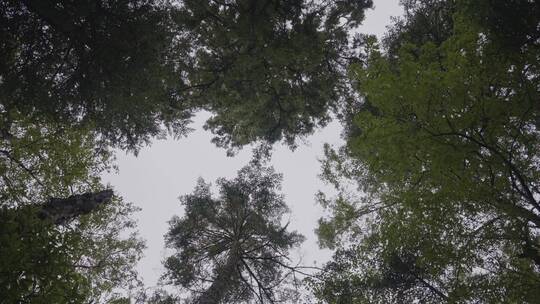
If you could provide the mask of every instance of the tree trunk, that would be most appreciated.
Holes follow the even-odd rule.
[[[42,206],[38,213],[38,217],[45,220],[45,219],[50,220],[57,225],[64,224],[81,215],[90,213],[99,206],[107,203],[112,199],[113,191],[109,189],[93,193],[91,192],[71,196],[67,198],[52,198]]]

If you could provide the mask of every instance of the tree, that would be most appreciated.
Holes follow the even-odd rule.
[[[337,112],[342,102],[347,100],[348,85],[345,73],[348,63],[357,59],[352,48],[348,31],[358,25],[364,18],[364,10],[372,6],[371,0],[349,1],[322,1],[318,2],[297,0],[277,1],[236,0],[216,1],[212,0],[198,1],[184,1],[174,17],[185,40],[191,44],[184,61],[188,63],[185,78],[187,97],[191,105],[208,110],[215,115],[206,122],[206,128],[217,134],[213,141],[219,146],[234,149],[255,141],[278,142],[282,140],[293,147],[297,138],[311,133],[318,126],[324,126],[330,119],[330,110]]]
[[[163,134],[162,125],[178,134],[183,134],[188,115],[174,92],[176,86],[180,85],[175,74],[175,65],[170,55],[174,35],[169,20],[169,7],[161,2],[150,0],[116,1],[82,1],[62,0],[45,2],[32,0],[19,1],[3,0],[0,4],[0,80],[1,129],[3,134],[9,133],[11,114],[15,112],[25,118],[41,120],[71,128],[79,126],[97,131],[101,138],[118,147],[129,149],[134,149],[154,136]]]
[[[11,112],[10,128],[5,131],[4,137],[0,139],[0,205],[12,207],[38,203],[45,201],[52,197],[66,197],[74,194],[94,191],[100,187],[100,177],[103,172],[112,169],[113,154],[109,148],[99,140],[99,135],[90,130],[81,128],[67,128],[62,124],[50,123],[45,119],[27,117],[16,112]]]
[[[101,174],[112,167],[112,153],[96,132],[85,128],[68,128],[61,123],[54,123],[44,118],[25,116],[15,110],[4,117],[10,117],[9,129],[4,129],[0,143],[0,231],[0,294],[7,303],[86,303],[111,301],[125,297],[124,289],[136,293],[141,283],[133,267],[141,256],[144,244],[134,231],[134,221],[128,217],[137,209],[115,197],[110,203],[102,204],[111,200],[112,191],[102,191]]]
[[[220,197],[212,198],[209,185],[200,180],[193,194],[184,196],[182,200],[185,207],[185,217],[174,217],[170,222],[170,229],[166,236],[167,246],[177,252],[165,260],[166,271],[164,278],[187,291],[192,291],[192,303],[247,303],[253,300],[258,303],[274,303],[282,300],[287,294],[286,290],[278,288],[288,279],[297,280],[293,275],[298,270],[289,262],[288,251],[303,242],[303,237],[297,233],[287,231],[287,225],[282,225],[282,216],[288,210],[282,195],[276,193],[281,177],[270,168],[253,164],[240,170],[237,177],[232,180],[219,179],[217,183],[220,189]]]
[[[72,196],[64,199],[54,198],[44,203],[14,208],[1,207],[0,212],[0,291],[4,303],[103,303],[123,298],[122,290],[136,290],[141,284],[133,267],[140,258],[144,244],[133,231],[134,221],[127,216],[137,210],[133,206],[124,203],[118,198],[113,198],[111,189],[98,192]]]
[[[334,200],[322,199],[332,213],[330,217],[322,220],[319,229],[322,244],[338,247],[334,259],[321,275],[323,282],[314,285],[320,300],[332,303],[378,303],[403,302],[442,303],[469,302],[482,303],[507,302],[534,303],[538,296],[540,240],[538,167],[540,136],[538,129],[539,68],[538,49],[532,43],[516,52],[510,52],[490,26],[478,21],[469,9],[471,2],[458,2],[453,11],[452,33],[443,41],[415,40],[402,42],[395,56],[381,52],[376,43],[369,46],[365,65],[353,68],[352,72],[367,106],[360,110],[353,122],[356,129],[347,139],[347,145],[336,152],[329,149],[324,174],[327,180],[337,185],[342,193]],[[499,10],[497,20],[511,20],[515,11],[510,9],[506,12]],[[361,197],[353,196],[343,178],[357,185]]]

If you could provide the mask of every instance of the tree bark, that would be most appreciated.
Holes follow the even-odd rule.
[[[89,192],[71,196],[67,198],[52,198],[44,204],[42,206],[38,213],[38,217],[44,220],[50,220],[57,225],[62,225],[81,215],[90,213],[99,206],[108,203],[112,199],[113,191],[109,189],[97,192]]]

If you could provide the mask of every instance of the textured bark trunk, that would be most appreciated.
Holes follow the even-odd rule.
[[[73,219],[81,215],[90,213],[99,206],[107,203],[112,199],[113,191],[109,189],[94,193],[90,192],[71,196],[67,198],[52,198],[42,206],[41,210],[39,210],[38,217],[42,219],[47,219],[58,225],[64,224]]]
[[[200,304],[215,304],[224,303],[223,301],[228,291],[230,291],[233,286],[238,280],[237,267],[240,262],[240,257],[237,251],[231,251],[224,266],[220,269],[217,276],[214,281],[208,289],[199,297],[193,303]]]

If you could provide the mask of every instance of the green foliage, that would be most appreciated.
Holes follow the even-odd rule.
[[[469,0],[462,1],[467,10],[468,16],[474,20],[493,40],[501,50],[509,53],[516,52],[520,53],[524,49],[538,47],[540,34],[540,28],[538,28],[538,16],[540,13],[540,5],[537,1],[517,0],[506,1],[486,0],[476,1]]]
[[[446,41],[452,33],[454,24],[453,15],[456,8],[456,1],[438,0],[400,0],[404,10],[404,17],[397,17],[389,28],[383,39],[382,43],[387,51],[389,60],[398,57],[400,48],[407,44],[412,44],[419,46],[429,42],[439,45]]]
[[[0,294],[2,294],[2,303],[83,303],[88,295],[88,282],[82,274],[74,271],[70,254],[72,250],[70,245],[71,237],[51,228],[52,224],[41,221],[37,218],[35,208],[27,208],[19,212],[2,207],[0,218],[0,254],[1,258],[0,273]]]
[[[175,16],[175,20],[191,45],[186,78],[188,98],[193,105],[210,111],[215,115],[207,121],[206,127],[216,134],[214,141],[217,145],[233,149],[255,141],[262,140],[272,143],[282,140],[294,147],[296,138],[312,133],[315,127],[325,125],[330,119],[329,109],[337,110],[340,102],[347,98],[347,84],[344,69],[355,56],[351,48],[348,30],[358,25],[364,19],[364,10],[372,5],[372,1],[325,1],[315,2],[298,0],[278,1],[264,1],[248,0],[228,1],[184,1]]]
[[[170,230],[166,236],[167,245],[177,252],[165,260],[166,271],[164,278],[188,291],[193,291],[193,303],[246,303],[253,300],[259,303],[272,303],[281,299],[279,286],[289,279],[296,269],[288,263],[288,251],[303,242],[303,237],[297,233],[287,231],[287,225],[282,226],[282,216],[288,209],[281,195],[275,192],[279,187],[281,177],[270,168],[265,168],[260,165],[253,164],[240,170],[237,177],[232,180],[219,179],[217,183],[220,189],[218,198],[212,198],[209,185],[200,180],[193,194],[184,196],[185,214],[183,218],[175,217],[170,221]]]
[[[317,231],[321,246],[337,249],[334,257],[312,286],[319,300],[332,303],[474,303],[535,303],[540,295],[540,210],[539,5],[536,1],[404,0],[405,17],[396,21],[380,47],[373,36],[350,37],[373,2],[368,0],[325,1],[187,0],[175,5],[153,0],[100,1],[74,1],[0,0],[0,279],[1,301],[39,303],[130,302],[121,289],[138,289],[140,284],[133,268],[144,246],[135,234],[125,234],[135,227],[129,216],[135,209],[119,200],[60,228],[36,217],[37,205],[50,198],[102,189],[100,174],[111,167],[111,147],[133,150],[168,131],[184,135],[191,112],[202,108],[214,113],[205,126],[215,134],[214,142],[230,151],[258,140],[270,144],[283,140],[293,148],[299,138],[326,124],[333,114],[345,120],[347,145],[335,151],[327,147],[322,176],[339,190],[337,198],[317,197],[332,214],[320,220]],[[195,303],[268,303],[291,298],[286,282],[296,283],[298,268],[288,264],[288,253],[304,239],[281,223],[287,208],[278,191],[280,176],[256,162],[240,171],[236,180],[219,179],[220,197],[213,198],[208,184],[201,181],[193,194],[183,197],[186,215],[173,218],[166,242],[176,253],[167,259],[165,279],[191,293]],[[180,300],[158,291],[149,302],[170,303]],[[348,71],[363,103],[354,98]],[[353,48],[363,46],[360,56]]]
[[[180,84],[175,78],[175,65],[170,55],[174,33],[170,24],[169,8],[161,2],[150,0],[116,1],[43,1],[27,0],[23,1],[3,0],[0,4],[0,101],[2,113],[16,111],[29,118],[44,120],[68,127],[80,125],[92,128],[113,145],[133,150],[153,136],[163,134],[162,124],[172,131],[183,134],[188,116],[180,106],[175,87]],[[10,125],[0,127],[5,129]]]
[[[121,198],[115,197],[112,203],[107,204],[98,210],[80,218],[66,233],[77,233],[77,252],[75,265],[76,271],[81,273],[91,282],[91,301],[104,302],[121,299],[130,300],[124,297],[128,294],[137,298],[142,292],[142,283],[135,268],[136,264],[142,257],[143,251],[146,247],[143,240],[139,236],[136,229],[136,222],[132,217],[134,213],[141,210],[129,203],[123,202]]]
[[[2,117],[9,118],[10,129],[5,129],[5,136],[0,142],[0,205],[12,206],[44,202],[50,197],[61,197],[76,193],[82,193],[94,189],[100,183],[100,174],[112,167],[111,162],[113,158],[112,152],[99,140],[96,134],[85,129],[75,129],[67,128],[61,124],[47,123],[46,120],[26,117],[17,112],[12,112]]]
[[[37,214],[38,206],[21,207],[16,209],[3,207],[0,211],[0,283],[1,303],[84,303],[107,302],[121,297],[122,290],[136,289],[140,283],[133,268],[135,264],[140,258],[144,245],[136,234],[124,235],[129,231],[133,231],[134,223],[128,216],[137,209],[117,199],[95,213],[85,216],[65,227],[59,227],[38,218]]]
[[[64,226],[56,226],[40,220],[36,210],[51,197],[63,198],[72,195],[102,189],[100,175],[111,167],[112,154],[95,132],[81,128],[67,128],[62,124],[52,123],[45,119],[32,118],[15,111],[10,111],[1,117],[7,120],[0,144],[0,205],[2,209],[0,245],[0,256],[3,263],[0,267],[0,293],[7,303],[89,303],[93,301],[106,301],[120,298],[126,293],[121,290],[138,290],[141,284],[133,267],[140,257],[144,245],[134,232],[135,222],[128,217],[137,209],[117,199],[103,208],[78,218]]]
[[[349,86],[344,71],[350,61],[357,60],[348,32],[364,19],[364,10],[372,6],[371,0],[310,2],[299,0],[262,2],[253,0],[223,1],[183,1],[178,5],[152,0],[106,1],[24,1],[2,0],[0,4],[0,38],[3,42],[0,46],[0,101],[2,113],[15,111],[26,117],[37,118],[65,126],[80,126],[94,130],[109,144],[134,151],[153,136],[163,136],[167,130],[179,135],[185,134],[191,113],[198,109],[207,109],[215,114],[205,125],[216,134],[215,144],[233,149],[258,140],[274,143],[283,139],[293,147],[297,137],[309,134],[318,126],[324,126],[330,119],[329,110],[337,110],[348,97]],[[9,124],[0,127],[3,131],[10,128]]]
[[[489,23],[476,22],[466,2],[459,2],[452,12],[452,29],[442,41],[427,36],[407,38],[416,35],[415,28],[400,35],[399,48],[383,54],[375,44],[367,49],[368,58],[364,65],[351,68],[365,103],[354,119],[355,132],[350,133],[345,147],[336,152],[328,150],[323,175],[340,189],[340,196],[334,200],[324,199],[332,215],[321,221],[319,232],[322,245],[338,247],[334,257],[321,275],[322,283],[313,285],[319,300],[330,303],[537,303],[540,259],[540,193],[538,161],[540,157],[539,106],[539,54],[534,42],[516,52],[509,52]],[[425,0],[416,7],[420,15],[409,16],[411,25],[425,13]],[[523,6],[496,12],[511,19]],[[341,178],[357,184],[357,189],[343,187]]]

